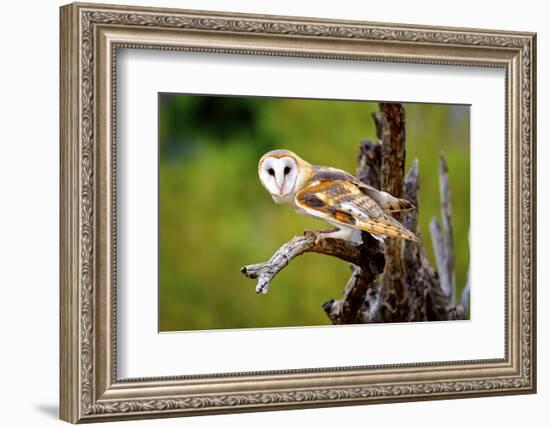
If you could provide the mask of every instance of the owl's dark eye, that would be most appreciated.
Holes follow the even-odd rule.
[[[274,176],[274,170],[273,168],[269,168],[268,171],[269,175]]]
[[[288,175],[288,173],[290,173],[291,168],[287,166],[284,168],[284,175]]]

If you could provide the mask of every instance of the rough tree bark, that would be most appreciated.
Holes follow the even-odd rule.
[[[308,251],[337,257],[351,264],[352,273],[339,300],[331,299],[321,305],[332,324],[341,324],[464,319],[469,299],[469,279],[459,305],[455,306],[455,263],[448,170],[444,156],[440,158],[440,201],[442,227],[434,217],[429,225],[438,269],[434,270],[426,256],[418,228],[418,217],[420,210],[418,203],[419,180],[417,159],[409,172],[404,176],[406,147],[405,122],[405,111],[400,103],[380,103],[378,112],[373,114],[377,132],[378,142],[362,141],[359,148],[358,168],[355,175],[363,182],[398,197],[406,198],[416,206],[415,210],[394,216],[408,229],[415,232],[420,238],[420,243],[387,238],[383,246],[368,233],[363,232],[363,242],[359,245],[337,239],[316,239],[314,235],[308,232],[287,242],[266,262],[243,267],[241,271],[249,278],[257,279],[256,293],[266,293],[273,278],[296,257]]]
[[[380,112],[373,114],[375,122],[379,141],[382,148],[381,171],[381,189],[399,198],[403,198],[403,180],[405,161],[405,116],[404,109],[401,104],[380,103]],[[408,297],[408,291],[405,281],[404,264],[401,255],[401,239],[386,238],[384,248],[386,263],[381,282],[379,298],[380,302],[380,314],[385,322],[401,321],[407,318],[409,306]],[[401,222],[401,214],[397,213],[393,215],[397,220]]]

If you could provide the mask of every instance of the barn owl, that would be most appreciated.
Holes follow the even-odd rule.
[[[361,243],[361,230],[368,232],[375,238],[382,241],[386,237],[391,237],[417,241],[417,236],[406,228],[389,214],[395,212],[414,209],[413,205],[406,200],[397,198],[387,193],[376,189],[363,183],[345,171],[330,167],[311,165],[291,151],[279,149],[271,151],[261,157],[258,167],[259,177],[262,184],[271,195],[276,204],[290,204],[298,213],[325,220],[338,229],[332,233],[317,233],[317,238],[336,238]]]

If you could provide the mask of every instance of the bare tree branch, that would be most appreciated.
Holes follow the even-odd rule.
[[[362,252],[358,245],[339,239],[318,239],[316,235],[312,233],[308,233],[303,236],[296,236],[278,249],[268,262],[245,266],[241,268],[241,272],[246,276],[253,279],[258,278],[258,283],[256,289],[256,293],[267,293],[269,285],[273,278],[284,268],[289,264],[292,259],[307,252],[313,252],[333,256],[354,264],[360,266],[366,266]]]

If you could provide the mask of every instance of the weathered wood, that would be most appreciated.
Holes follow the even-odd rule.
[[[380,112],[374,114],[377,131],[377,135],[382,144],[381,171],[381,188],[396,197],[400,198],[403,193],[403,181],[406,150],[405,117],[405,111],[401,104],[393,103],[380,103]]]
[[[409,321],[444,320],[448,320],[450,311],[447,297],[440,287],[438,275],[431,265],[421,243],[406,241],[404,251],[404,258],[407,284],[409,292]],[[408,212],[404,215],[404,226],[415,232],[420,237],[418,227],[418,213],[420,209],[417,196],[419,188],[418,161],[415,160],[413,166],[405,178],[404,190],[405,198],[416,206],[416,210]]]
[[[456,282],[455,275],[455,264],[454,245],[453,230],[451,216],[451,195],[449,185],[447,162],[442,154],[440,160],[439,180],[440,190],[441,226],[435,217],[430,221],[430,231],[432,238],[432,242],[440,279],[440,286],[447,297],[451,306],[455,305]]]
[[[465,314],[465,316],[468,311],[470,298],[471,274],[471,271],[469,267],[468,269],[467,276],[467,281],[465,286],[461,295],[461,302],[460,304],[463,308]],[[470,248],[470,231],[468,240],[469,246]]]
[[[467,275],[467,281],[464,289],[463,290],[461,297],[461,304],[464,310],[465,314],[467,313],[469,307],[470,293],[471,273],[469,268]]]
[[[426,300],[429,287],[427,283],[433,281],[434,272],[425,260],[420,242],[406,241],[403,256],[404,260],[406,281],[408,288],[409,321],[423,321],[427,320],[427,311]],[[405,213],[403,223],[406,228],[414,232],[419,236],[418,225],[418,213],[419,209],[418,198],[419,183],[418,166],[418,160],[415,160],[411,169],[408,173],[404,181],[404,197],[414,205],[417,209]]]
[[[377,189],[381,189],[381,174],[382,144],[373,142],[369,140],[365,140],[360,143],[360,146],[358,158],[358,166],[356,171],[356,175],[359,180]]]
[[[403,179],[405,159],[405,112],[401,104],[379,103],[380,111],[374,114],[377,134],[382,146],[381,161],[381,189],[401,199],[403,192]],[[384,321],[390,322],[408,320],[408,290],[405,284],[405,276],[403,262],[401,255],[401,239],[385,238],[384,249],[386,262],[379,293],[380,307]],[[397,213],[393,215],[399,222],[401,214]]]
[[[365,232],[363,238],[363,242],[359,247],[363,263],[359,264],[355,263],[352,267],[352,274],[343,292],[343,297],[339,300],[330,300],[322,304],[322,307],[333,324],[343,324],[364,323],[361,319],[361,310],[367,295],[373,288],[374,279],[383,271],[385,262],[384,255],[380,251],[378,242]]]

